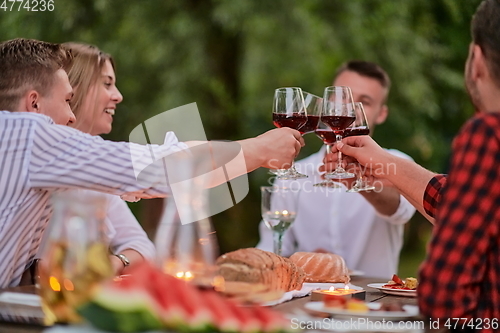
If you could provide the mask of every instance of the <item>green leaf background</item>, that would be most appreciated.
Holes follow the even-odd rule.
[[[0,41],[17,37],[34,38],[54,42],[77,41],[94,44],[114,56],[117,66],[118,85],[125,99],[118,107],[113,132],[105,137],[112,140],[127,140],[129,131],[143,121],[166,110],[192,102],[197,103],[209,139],[235,140],[255,136],[273,128],[270,115],[273,89],[283,86],[301,86],[305,90],[318,94],[331,83],[336,67],[348,59],[363,59],[380,63],[390,74],[393,84],[389,100],[390,116],[386,123],[378,127],[374,137],[384,147],[398,149],[407,153],[423,166],[437,172],[445,172],[452,138],[473,110],[463,85],[463,70],[470,40],[469,24],[480,0],[142,0],[54,0],[54,12],[29,12],[24,9],[11,11],[0,10]],[[213,218],[222,252],[255,245],[258,240],[257,226],[260,220],[259,187],[269,182],[266,170],[257,170],[250,174],[250,193],[241,203]],[[406,227],[405,246],[401,260],[400,274],[414,275],[424,255],[424,248],[432,226],[417,214]],[[130,206],[149,234],[153,236],[161,205],[159,200],[145,200]],[[313,135],[307,135],[301,158],[316,151],[322,143]]]

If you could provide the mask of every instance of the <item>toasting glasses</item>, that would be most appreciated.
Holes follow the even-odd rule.
[[[261,211],[262,217],[267,227],[273,231],[273,244],[275,254],[281,255],[282,251],[282,240],[285,232],[295,220],[297,212],[299,199],[299,189],[294,189],[287,187],[269,186],[261,187]]]
[[[344,131],[344,137],[351,136],[364,135],[368,135],[370,131],[365,112],[362,103],[358,102],[354,104],[354,108],[356,116],[355,120],[351,126]],[[346,192],[353,192],[368,191],[375,190],[375,187],[367,183],[366,177],[364,177],[364,172],[361,170],[358,178],[352,188],[351,188]]]
[[[303,135],[309,133],[314,133],[318,124],[320,117],[323,105],[323,99],[320,97],[310,93],[303,91],[303,96],[307,114],[307,120],[305,124],[297,130]]]
[[[354,104],[351,90],[349,87],[341,86],[331,86],[325,88],[323,100],[323,111],[320,118],[321,121],[329,126],[335,134],[337,143],[341,141],[345,130],[350,124],[354,122],[355,118]],[[343,179],[354,178],[356,175],[345,170],[342,166],[342,155],[339,150],[338,157],[338,167],[332,172],[325,174],[325,178],[330,179]]]
[[[279,88],[275,90],[272,113],[273,111],[273,122],[276,127],[289,127],[298,130],[307,123],[307,112],[301,88],[295,87],[287,87],[285,88]],[[293,161],[291,167],[288,169],[280,169],[270,170],[271,173],[277,175],[277,179],[290,179],[307,178],[307,176],[300,173],[296,170]]]

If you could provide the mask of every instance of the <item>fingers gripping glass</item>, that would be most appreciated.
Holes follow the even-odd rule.
[[[273,115],[273,122],[276,127],[289,127],[298,130],[307,123],[307,113],[301,88],[293,87],[288,87],[286,88],[280,88],[275,90],[272,113]],[[296,170],[293,161],[290,169],[280,169],[270,170],[270,173],[277,175],[277,179],[290,179],[307,178],[307,176],[300,173]]]
[[[325,87],[323,99],[323,111],[320,118],[320,121],[328,125],[335,134],[336,142],[341,142],[345,129],[355,121],[354,104],[350,87],[340,86]],[[326,179],[340,180],[350,178],[354,178],[356,175],[345,170],[342,166],[342,155],[339,150],[337,168],[332,172],[325,174]]]
[[[282,244],[284,233],[292,224],[295,220],[298,208],[300,190],[287,187],[266,186],[261,188],[261,212],[263,220],[267,227],[273,231],[273,250],[275,254],[282,255]]]
[[[354,103],[354,107],[356,118],[352,125],[344,131],[344,137],[351,136],[365,135],[369,135],[370,131],[365,112],[362,103],[358,102]],[[365,176],[363,170],[360,170],[358,178],[352,188],[351,188],[346,192],[350,192],[371,191],[376,189],[373,185],[369,185]]]
[[[327,125],[321,121],[319,121],[316,128],[315,133],[323,142],[326,147],[326,154],[331,154],[331,147],[336,141],[336,136],[334,131]],[[340,188],[341,186],[330,179],[326,179],[321,182],[315,184],[312,186],[317,186],[335,188]]]

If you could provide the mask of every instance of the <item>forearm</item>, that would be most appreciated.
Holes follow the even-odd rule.
[[[435,222],[435,219],[429,215],[427,213],[423,207],[422,203],[420,201],[418,202],[414,201],[413,198],[405,196],[405,197],[421,214],[432,224],[436,223]]]
[[[402,194],[413,204],[418,211],[426,215],[423,206],[423,201],[424,193],[429,182],[436,174],[411,161],[393,156],[388,161],[388,163],[385,167],[385,171],[381,178],[384,178],[390,181],[399,191]]]
[[[247,139],[235,142],[207,141],[191,141],[186,143],[190,149],[192,156],[192,161],[196,163],[196,176],[201,176],[202,174],[206,177],[204,181],[207,187],[214,187],[254,170],[261,166],[264,162],[263,154],[259,153],[258,146],[254,143],[254,139]]]
[[[382,215],[389,216],[393,215],[397,210],[399,206],[400,202],[400,193],[394,188],[385,186],[379,191],[363,191],[359,192],[367,201],[371,203],[378,213]]]

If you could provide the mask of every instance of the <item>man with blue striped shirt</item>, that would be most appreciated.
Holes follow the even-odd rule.
[[[0,124],[0,288],[18,285],[25,270],[33,261],[51,213],[49,198],[53,191],[59,189],[81,188],[120,195],[132,194],[141,198],[164,197],[169,191],[163,168],[158,164],[153,164],[143,171],[149,177],[142,177],[140,183],[136,178],[132,161],[152,161],[151,156],[158,158],[186,148],[186,144],[171,139],[169,144],[144,146],[130,143],[106,141],[99,137],[94,137],[66,126],[76,120],[69,106],[72,90],[67,76],[62,67],[71,55],[59,45],[34,40],[16,39],[0,44],[0,111]],[[303,143],[299,132],[289,129],[275,129],[255,138],[239,141],[245,157],[247,173],[261,166],[266,167],[283,165],[291,162]]]

